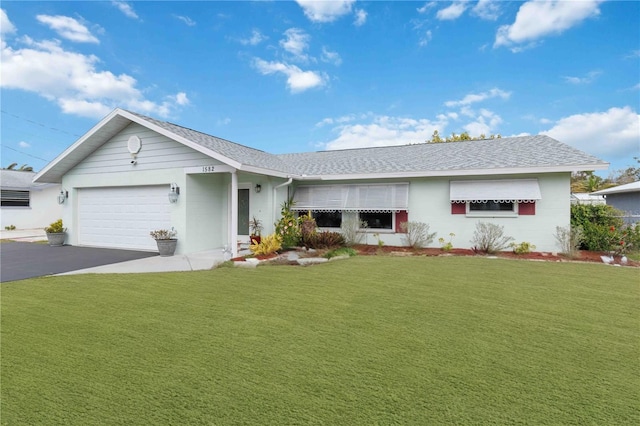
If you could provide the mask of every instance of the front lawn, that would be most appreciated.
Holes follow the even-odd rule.
[[[1,285],[1,424],[129,425],[150,424],[630,424],[640,424],[640,286],[637,269],[588,264],[535,262],[456,257],[439,258],[366,256],[309,267],[265,266],[254,269],[224,268],[203,272],[130,275],[79,275],[12,282]]]

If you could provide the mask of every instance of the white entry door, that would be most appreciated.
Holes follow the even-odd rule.
[[[149,232],[155,229],[171,229],[170,205],[168,198],[168,185],[157,186],[116,187],[106,188],[87,188],[78,190],[78,244],[88,246],[129,249],[136,250],[157,250],[155,241],[150,237]]]

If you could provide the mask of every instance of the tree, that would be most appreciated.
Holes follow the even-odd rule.
[[[459,134],[453,133],[449,136],[444,139],[440,136],[438,131],[435,130],[431,138],[425,142],[428,143],[436,143],[449,142],[468,141],[492,139],[501,138],[501,134],[491,134],[488,139],[485,134],[480,134],[482,135],[476,137],[470,136],[468,132],[463,132]]]
[[[2,169],[6,170],[10,170],[25,171],[31,172],[33,171],[33,167],[26,165],[28,164],[23,164],[20,168],[16,169],[16,165],[17,167],[18,163],[11,163],[10,165],[5,168]]]

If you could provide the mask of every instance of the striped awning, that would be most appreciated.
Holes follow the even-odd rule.
[[[541,193],[537,179],[506,179],[502,180],[476,180],[454,181],[450,181],[450,201],[455,203],[474,202],[485,202],[489,201],[500,202],[534,202],[541,199]]]
[[[293,197],[294,203],[293,210],[304,211],[356,211],[379,212],[391,212],[403,210],[408,210],[408,183],[398,183],[394,184],[358,185],[313,185],[297,187]]]

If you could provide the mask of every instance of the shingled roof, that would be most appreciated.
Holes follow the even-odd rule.
[[[225,163],[241,171],[299,179],[352,179],[437,176],[483,175],[519,173],[560,172],[607,169],[608,163],[544,135],[503,138],[488,140],[422,144],[276,155],[210,135],[198,131],[117,108],[36,175],[34,182],[60,182],[64,174],[129,124],[135,122]]]

